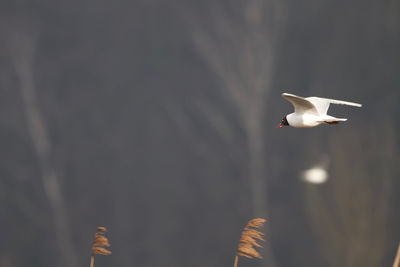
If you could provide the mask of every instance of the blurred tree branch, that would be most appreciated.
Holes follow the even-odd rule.
[[[46,197],[50,205],[53,217],[56,234],[56,238],[64,266],[68,266],[72,267],[77,266],[77,259],[75,250],[72,242],[67,209],[65,205],[66,201],[62,194],[61,183],[62,178],[60,173],[56,169],[52,160],[52,147],[47,128],[45,119],[41,112],[38,102],[38,96],[35,88],[34,73],[34,57],[36,46],[36,39],[32,32],[25,29],[16,27],[9,38],[11,52],[10,57],[16,73],[19,82],[28,132],[31,138],[33,147],[36,154],[41,173],[41,180]]]

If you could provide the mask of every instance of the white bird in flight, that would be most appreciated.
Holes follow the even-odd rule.
[[[309,97],[305,98],[291,94],[283,93],[282,97],[291,102],[296,112],[289,114],[283,118],[277,128],[284,126],[291,126],[297,128],[309,128],[317,126],[324,123],[331,124],[336,124],[342,121],[346,121],[346,118],[337,118],[332,116],[326,115],[330,104],[339,104],[359,107],[363,106],[361,104],[339,100],[330,99],[317,97]]]

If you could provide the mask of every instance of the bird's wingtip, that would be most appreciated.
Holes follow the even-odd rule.
[[[289,96],[295,96],[295,95],[288,93],[282,93],[281,95],[282,97]]]

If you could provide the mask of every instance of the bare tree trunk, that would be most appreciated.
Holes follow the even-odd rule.
[[[350,132],[336,133],[330,139],[330,147],[332,160],[331,177],[327,184],[317,187],[313,185],[306,185],[305,197],[310,220],[321,242],[321,247],[330,266],[341,266],[345,267],[356,266],[382,266],[382,261],[384,257],[388,223],[388,216],[390,209],[390,201],[392,183],[397,174],[397,167],[398,158],[395,150],[396,144],[394,132],[385,128],[384,132],[376,133],[375,129],[364,129],[361,135]],[[384,123],[388,128],[391,123]],[[396,169],[396,173],[391,172]]]
[[[248,148],[249,152],[248,169],[248,179],[250,183],[250,187],[252,195],[253,205],[252,204],[254,217],[260,217],[265,218],[267,215],[266,191],[267,191],[264,163],[264,149],[263,147],[264,143],[261,136],[260,137],[260,132],[256,131],[254,132],[250,131],[250,134],[248,138]]]
[[[249,132],[248,141],[249,156],[248,169],[248,177],[252,198],[253,217],[257,217],[266,218],[268,223],[269,215],[268,210],[267,190],[268,192],[267,178],[265,174],[265,162],[264,137],[261,130],[258,127]],[[265,266],[276,266],[275,260],[271,245],[271,241],[267,239],[264,245],[263,255],[264,254],[263,260]],[[267,225],[266,228],[266,232],[270,229]]]
[[[53,215],[56,238],[64,266],[72,267],[77,266],[77,261],[76,254],[71,237],[71,233],[68,221],[67,209],[60,185],[61,177],[54,166],[51,159],[51,143],[49,138],[45,121],[42,115],[38,104],[36,91],[34,86],[33,67],[34,48],[35,44],[33,38],[27,34],[23,33],[19,33],[19,35],[13,36],[12,43],[13,54],[11,56],[20,85],[28,131],[30,135],[40,168],[41,174],[41,179],[46,197],[50,205]]]
[[[209,8],[210,24],[208,28],[200,26],[204,22],[199,19],[195,20],[196,12],[192,12],[188,17],[187,9],[183,12],[186,16],[194,42],[196,48],[208,66],[215,74],[221,84],[220,88],[222,97],[231,105],[236,113],[234,119],[242,128],[246,135],[242,151],[246,152],[247,158],[243,161],[244,179],[248,181],[249,191],[251,195],[251,207],[253,216],[269,219],[267,196],[268,191],[266,174],[265,143],[266,138],[264,116],[272,83],[280,39],[284,25],[284,14],[285,4],[281,1],[269,0],[265,1],[259,0],[250,0],[241,2],[227,1],[224,5],[219,2],[209,2]],[[275,266],[275,261],[269,240],[267,240],[263,265],[268,266]],[[199,110],[209,117],[210,124],[215,124],[215,117],[219,117],[217,112]],[[221,135],[221,137],[234,135],[234,133]],[[216,131],[223,125],[215,125]],[[219,120],[226,122],[231,121],[232,117],[227,120]],[[236,127],[224,127],[224,129],[233,129]],[[268,233],[268,223],[265,229]],[[232,146],[237,146],[233,142]]]

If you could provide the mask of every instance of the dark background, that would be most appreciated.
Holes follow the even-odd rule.
[[[238,266],[391,266],[400,237],[399,195],[400,65],[400,2],[396,0],[373,1],[315,0],[180,1],[176,0],[93,1],[1,0],[0,6],[0,226],[2,230],[0,246],[0,266],[88,266],[93,235],[97,226],[107,226],[113,255],[96,257],[95,266],[231,266],[241,230],[250,218],[266,217],[263,261],[240,259]],[[313,129],[275,128],[285,114],[292,112],[292,105],[280,97],[282,91],[304,96],[314,95],[363,103],[362,109],[340,106],[331,107],[330,114],[350,119],[338,125],[323,125]],[[300,178],[301,172],[315,165],[321,166],[329,172],[328,183],[317,185],[305,183]]]

